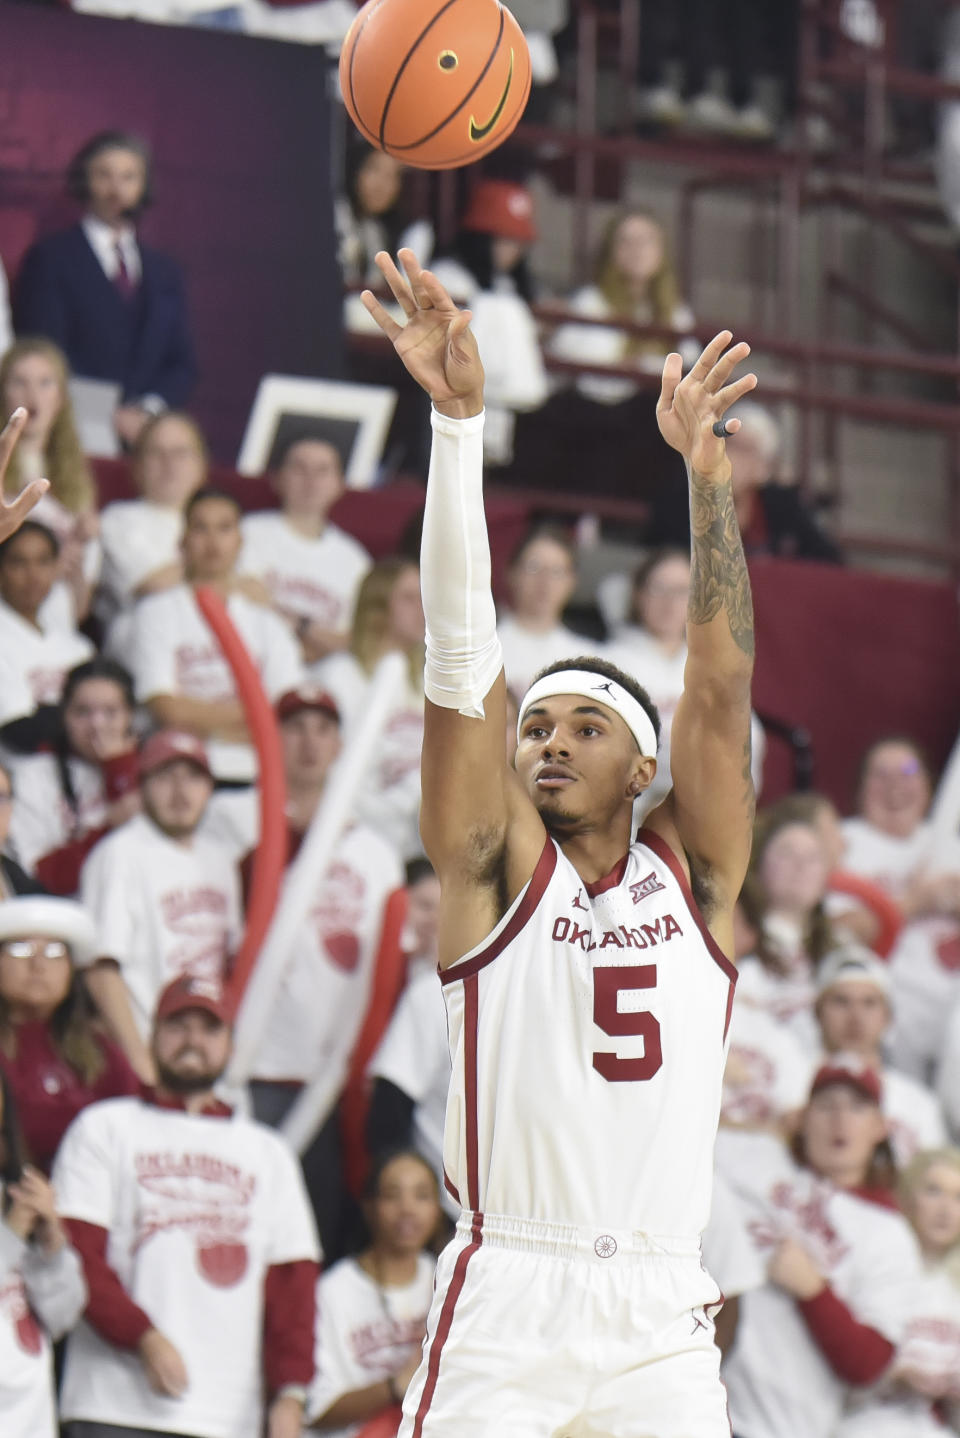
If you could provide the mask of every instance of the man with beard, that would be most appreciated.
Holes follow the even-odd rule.
[[[182,976],[162,991],[150,1041],[158,1084],[134,1097],[91,1105],[70,1127],[58,1155],[54,1183],[67,1228],[84,1264],[90,1299],[83,1320],[69,1339],[60,1411],[70,1438],[150,1438],[155,1433],[211,1438],[299,1438],[307,1386],[311,1382],[318,1245],[300,1172],[293,1154],[272,1130],[236,1115],[216,1098],[214,1088],[230,1059],[232,1036],[221,987],[213,981]]]
[[[92,137],[71,161],[67,174],[67,192],[85,208],[81,222],[35,242],[24,259],[15,290],[15,316],[17,333],[43,335],[61,346],[77,376],[119,384],[122,400],[113,417],[120,440],[131,445],[151,414],[186,405],[195,383],[196,367],[180,267],[171,258],[139,242],[134,223],[152,199],[151,166],[148,149],[139,137],[122,131],[104,131]]]
[[[80,897],[98,925],[99,957],[86,974],[87,986],[113,1036],[143,1081],[153,1082],[154,1070],[146,1045],[151,1015],[159,993],[166,983],[183,973],[220,981],[241,929],[239,881],[235,864],[217,845],[196,834],[214,786],[204,745],[192,735],[169,730],[154,734],[144,743],[139,759],[142,812],[104,837],[92,850],[80,874]]]

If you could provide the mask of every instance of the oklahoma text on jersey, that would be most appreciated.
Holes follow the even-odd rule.
[[[548,838],[530,883],[487,940],[442,973],[453,1065],[444,1150],[448,1186],[473,1215],[518,1215],[541,1222],[696,1239],[709,1217],[712,1159],[736,970],[711,937],[678,860],[659,835],[644,829],[614,872],[595,884],[585,884],[555,842]]]

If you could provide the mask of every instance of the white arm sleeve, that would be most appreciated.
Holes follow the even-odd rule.
[[[431,410],[433,437],[421,545],[421,581],[426,627],[425,694],[432,703],[474,718],[484,718],[483,700],[503,666],[491,588],[491,564],[482,493],[483,414],[463,420],[452,420]]]

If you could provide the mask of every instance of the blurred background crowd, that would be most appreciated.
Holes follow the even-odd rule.
[[[735,1438],[922,1438],[960,1429],[960,764],[950,756],[960,723],[958,304],[960,208],[960,9],[939,0],[681,0],[516,0],[534,63],[535,92],[518,134],[480,169],[429,176],[359,144],[336,99],[336,53],[356,8],[347,0],[76,0],[72,7],[0,3],[0,420],[27,411],[3,481],[8,497],[42,474],[50,491],[0,551],[0,1427],[5,1438],[178,1434],[183,1438],[290,1438],[305,1429],[388,1438],[420,1355],[437,1251],[457,1214],[440,1156],[450,1057],[435,958],[439,886],[418,839],[424,627],[417,567],[429,413],[358,301],[379,249],[409,244],[473,316],[487,375],[488,516],[507,683],[515,701],[545,664],[583,652],[604,654],[647,686],[665,724],[657,780],[637,818],[669,788],[669,726],[683,683],[690,568],[685,474],[655,428],[660,368],[672,348],[689,361],[721,323],[751,341],[761,385],[728,449],[758,614],[753,769],[760,803],[753,857],[739,907],[737,985],[705,1260],[728,1299],[716,1320]],[[279,425],[255,470],[237,457],[259,380],[272,373],[397,392],[381,453],[358,475],[352,430],[300,412]],[[207,603],[242,642],[266,700],[255,722]],[[290,901],[259,952],[248,941],[271,868]],[[268,825],[267,730],[286,810]],[[338,802],[347,815],[325,848],[314,840]],[[230,1002],[259,958],[236,1028]]]

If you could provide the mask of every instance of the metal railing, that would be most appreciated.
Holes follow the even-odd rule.
[[[948,533],[937,542],[906,540],[897,532],[843,536],[848,545],[936,561],[960,577],[960,407],[935,400],[881,397],[871,390],[878,371],[897,371],[960,391],[958,351],[930,350],[921,328],[883,295],[877,282],[879,232],[906,246],[921,264],[935,267],[951,285],[960,285],[960,260],[950,243],[938,244],[918,228],[937,214],[935,204],[890,190],[894,182],[931,180],[925,161],[897,159],[886,152],[885,117],[891,96],[926,102],[960,101],[960,86],[898,65],[892,43],[900,13],[909,11],[909,0],[879,0],[888,43],[873,49],[856,45],[844,36],[830,0],[803,0],[797,70],[797,110],[794,142],[786,148],[739,146],[733,142],[641,137],[633,132],[632,99],[643,18],[639,0],[620,0],[616,10],[599,10],[594,0],[578,0],[576,15],[575,123],[572,131],[534,124],[519,126],[514,143],[535,151],[545,145],[571,160],[575,279],[584,280],[589,266],[589,212],[597,193],[601,167],[655,164],[691,172],[680,181],[679,270],[691,294],[698,199],[712,192],[740,190],[756,204],[754,235],[772,243],[776,274],[776,334],[763,333],[763,294],[758,286],[746,339],[790,369],[789,384],[764,384],[764,396],[794,404],[799,414],[796,464],[802,488],[811,489],[815,465],[827,472],[827,492],[835,501],[843,495],[836,424],[844,418],[938,433],[943,437],[944,481],[951,511]],[[814,212],[833,218],[838,212],[862,216],[861,259],[854,276],[845,272],[833,253],[821,270],[817,295],[805,294],[801,262],[801,220]],[[599,133],[597,104],[603,54],[615,56],[618,133]],[[825,110],[835,118],[842,112],[835,151],[821,155],[811,145],[809,120]],[[868,344],[849,344],[837,339],[838,300],[855,308],[864,321]],[[804,336],[802,318],[813,314],[821,336],[815,343]],[[540,307],[541,319],[557,324],[562,317],[557,307]],[[566,372],[587,369],[549,359],[550,369]],[[653,328],[620,323],[628,333],[655,333]],[[850,377],[846,391],[836,381],[841,367]],[[881,334],[900,342],[902,349],[879,343]],[[850,97],[860,100],[859,118]]]

